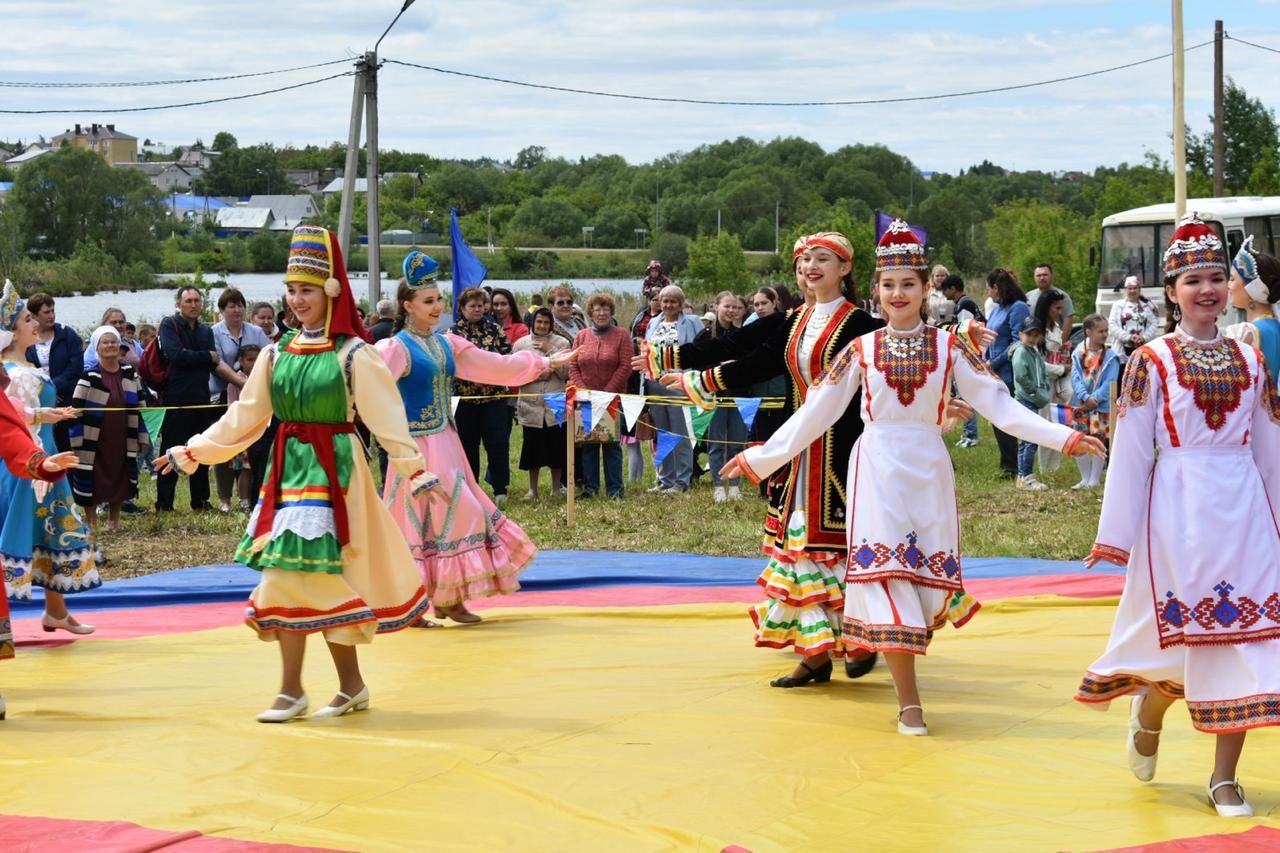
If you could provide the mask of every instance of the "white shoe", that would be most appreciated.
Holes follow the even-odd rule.
[[[0,721],[4,721],[6,714],[6,705],[4,700],[2,696],[0,696]]]
[[[308,708],[308,699],[305,693],[296,698],[281,693],[276,697],[288,700],[292,703],[290,707],[282,709],[268,709],[258,714],[256,718],[259,723],[284,723],[296,718],[305,716]]]
[[[219,512],[226,514],[226,513],[230,513],[231,509],[230,504],[226,501],[220,501],[218,508]]]
[[[317,718],[338,717],[350,712],[361,711],[368,709],[370,695],[366,684],[353,697],[339,691],[337,695],[345,700],[343,704],[336,706],[327,706],[316,711],[312,716]]]
[[[909,736],[926,736],[929,734],[927,725],[915,726],[910,726],[903,723],[901,719],[903,712],[910,710],[919,710],[923,711],[922,707],[918,705],[909,705],[899,709],[897,726],[899,734]]]
[[[45,632],[51,633],[59,629],[67,631],[75,635],[85,635],[92,634],[95,630],[94,626],[81,623],[73,623],[71,615],[60,618],[53,617],[46,613],[42,616],[42,627]]]
[[[1128,764],[1135,777],[1144,782],[1151,781],[1154,777],[1157,763],[1158,751],[1148,756],[1140,753],[1137,749],[1135,743],[1136,734],[1160,735],[1160,730],[1148,730],[1141,727],[1139,716],[1144,697],[1138,696],[1131,701],[1130,715],[1128,723],[1127,754]]]
[[[1225,781],[1213,784],[1212,779],[1207,787],[1207,796],[1210,803],[1215,809],[1220,817],[1252,817],[1254,812],[1250,804],[1245,800],[1243,788],[1239,784],[1237,780]],[[1215,794],[1217,790],[1226,787],[1233,787],[1243,803],[1237,805],[1221,804],[1216,801]]]
[[[657,494],[662,492],[664,487],[659,484],[652,487],[646,489],[646,493],[653,494]]]
[[[1092,484],[1082,480],[1070,487],[1073,490],[1087,490],[1092,488]]]
[[[1039,491],[1048,490],[1048,486],[1037,480],[1034,474],[1019,477],[1016,482],[1016,488],[1028,491]]]
[[[535,495],[531,490],[524,495],[523,500],[530,501],[537,500],[539,496]]]
[[[715,503],[724,503],[727,498],[725,488],[722,486],[715,486],[713,489],[713,499]]]
[[[495,494],[494,499],[493,499],[496,506],[500,507],[504,506],[507,501],[507,494],[505,493]]]
[[[661,488],[659,493],[665,495],[675,495],[684,493],[686,489],[675,486]]]
[[[727,496],[730,501],[741,501],[742,495],[738,486],[729,486],[727,492]]]

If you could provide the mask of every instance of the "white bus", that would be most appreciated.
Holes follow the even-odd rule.
[[[1143,284],[1143,293],[1154,302],[1162,314],[1164,306],[1161,266],[1162,255],[1175,227],[1173,203],[1163,203],[1124,211],[1108,216],[1102,221],[1100,251],[1091,263],[1097,262],[1099,268],[1097,310],[1104,317],[1108,317],[1112,304],[1121,298],[1125,277],[1135,274]],[[1258,250],[1280,256],[1280,196],[1262,196],[1188,199],[1186,208],[1217,229],[1228,249],[1229,257],[1234,255],[1247,235],[1254,235],[1254,245]]]

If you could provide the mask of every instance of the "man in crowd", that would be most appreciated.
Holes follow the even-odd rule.
[[[940,290],[943,296],[955,304],[955,321],[959,323],[969,320],[976,320],[980,322],[985,322],[985,317],[981,309],[973,298],[966,294],[963,277],[957,275],[948,275],[941,283]]]
[[[71,406],[73,393],[84,368],[83,343],[74,330],[56,322],[54,299],[46,293],[36,293],[27,300],[27,308],[35,316],[38,325],[37,343],[28,348],[25,356],[29,362],[46,370],[56,389],[56,406]],[[54,440],[59,451],[66,451],[70,448],[69,421],[62,421],[54,425]]]
[[[377,302],[372,322],[368,329],[371,340],[376,342],[390,337],[393,333],[395,313],[395,303],[389,299],[382,299]]]
[[[1050,264],[1042,263],[1035,267],[1034,274],[1036,289],[1027,293],[1027,299],[1028,307],[1034,317],[1038,297],[1045,292],[1055,288],[1054,283],[1054,273]],[[1062,333],[1063,342],[1069,341],[1073,325],[1074,306],[1070,295],[1062,291],[1065,298],[1061,319]]]
[[[160,350],[169,366],[168,374],[163,386],[162,395],[164,406],[177,407],[166,412],[161,431],[160,448],[162,452],[170,448],[187,444],[192,436],[202,431],[211,423],[209,380],[220,362],[211,327],[200,322],[204,296],[199,289],[186,285],[177,294],[177,313],[160,322],[158,333]],[[201,466],[189,479],[192,510],[210,509],[208,467]],[[172,470],[159,478],[157,485],[157,511],[173,511],[178,474]]]

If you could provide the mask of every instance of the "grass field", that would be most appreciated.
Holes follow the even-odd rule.
[[[704,476],[686,495],[667,496],[644,493],[654,480],[651,468],[639,488],[630,484],[623,500],[577,500],[576,526],[567,528],[564,499],[520,500],[527,489],[527,475],[515,466],[519,455],[520,429],[512,431],[512,486],[507,511],[543,549],[681,552],[733,556],[757,555],[765,505],[748,486],[740,503],[714,504],[709,477]],[[984,422],[978,448],[950,450],[956,470],[966,556],[1015,556],[1080,560],[1090,549],[1100,506],[1101,490],[1077,492],[1068,489],[1078,478],[1074,462],[1065,458],[1060,470],[1043,476],[1052,489],[1037,493],[1017,491],[1010,481],[997,479],[998,453],[988,425]],[[177,513],[124,516],[119,531],[102,531],[99,538],[108,558],[107,578],[129,577],[174,567],[229,562],[245,526],[244,513],[190,513],[185,480],[178,485]],[[154,482],[142,476],[140,504],[154,507]],[[543,492],[550,491],[544,471]]]

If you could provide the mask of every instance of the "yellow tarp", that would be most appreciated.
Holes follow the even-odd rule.
[[[1104,716],[1070,701],[1079,675],[1103,647],[1114,604],[1047,598],[990,605],[962,631],[943,631],[920,668],[931,738],[897,736],[892,686],[883,666],[861,681],[786,691],[765,684],[794,663],[790,654],[755,649],[741,604],[616,609],[532,608],[487,611],[485,625],[384,636],[362,652],[373,710],[341,719],[266,726],[252,719],[276,692],[277,652],[241,627],[142,640],[85,642],[49,650],[26,650],[0,670],[11,718],[0,727],[0,812],[93,820],[125,820],[164,830],[195,830],[221,837],[364,850],[718,850],[733,844],[753,850],[1089,850],[1277,825],[1280,779],[1275,732],[1252,735],[1239,774],[1262,818],[1231,823],[1215,817],[1203,801],[1214,739],[1192,731],[1180,704],[1168,718],[1156,783],[1144,785],[1131,778],[1124,761],[1126,701]],[[306,679],[314,707],[326,703],[336,686],[322,642],[312,639]]]

